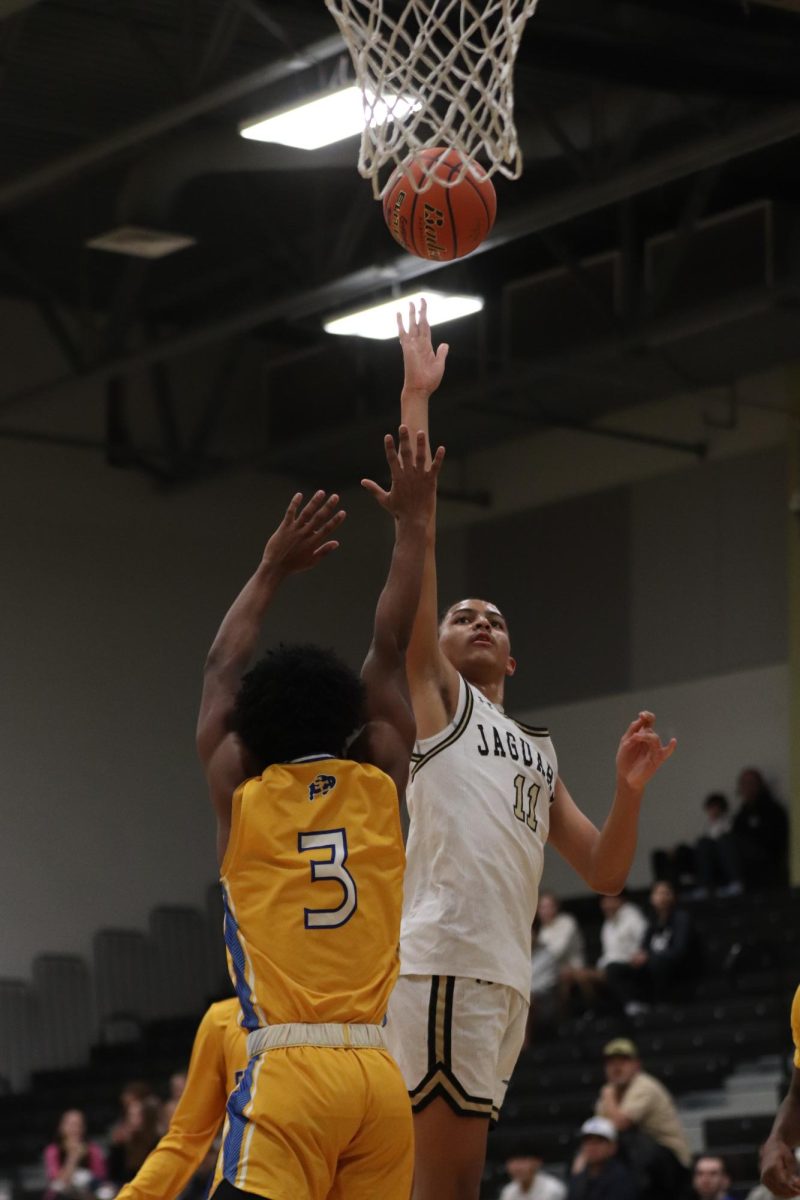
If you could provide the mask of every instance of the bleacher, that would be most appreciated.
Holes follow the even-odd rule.
[[[504,1160],[528,1141],[546,1149],[548,1163],[562,1171],[575,1147],[578,1126],[591,1112],[603,1079],[602,1046],[612,1037],[622,1033],[636,1040],[646,1069],[667,1084],[682,1110],[696,1120],[700,1147],[724,1154],[731,1166],[738,1197],[756,1182],[758,1146],[765,1136],[785,1082],[779,1067],[788,1066],[790,1053],[789,1008],[800,974],[800,928],[793,922],[799,891],[691,903],[706,955],[704,974],[673,1003],[659,1003],[635,1018],[602,1016],[586,1021],[572,1019],[522,1052],[498,1127],[490,1135],[482,1198],[493,1200],[505,1180]],[[41,1152],[64,1109],[78,1105],[86,1112],[91,1136],[100,1138],[116,1118],[118,1095],[125,1081],[144,1078],[163,1090],[170,1074],[186,1065],[196,1025],[208,1000],[221,994],[224,971],[216,890],[209,891],[208,910],[154,909],[148,933],[105,930],[96,934],[92,966],[72,956],[42,955],[36,962],[31,982],[0,979],[0,1166],[0,1180],[9,1180],[16,1200],[41,1195]],[[590,959],[597,951],[600,911],[593,897],[564,902],[586,931]],[[748,1090],[734,1084],[751,1078],[766,1081],[758,1111],[747,1112]]]
[[[621,1033],[634,1039],[640,1051],[644,1069],[667,1085],[682,1110],[687,1107],[703,1126],[700,1148],[723,1154],[732,1169],[736,1195],[744,1196],[757,1181],[758,1148],[768,1131],[783,1088],[791,1051],[789,1013],[793,993],[800,980],[800,928],[794,919],[800,893],[796,890],[689,903],[703,945],[705,958],[702,976],[679,993],[674,1002],[657,1003],[648,1011],[634,1017],[600,1016],[589,1022],[576,1019],[562,1023],[556,1032],[544,1033],[520,1057],[498,1127],[491,1133],[482,1197],[493,1200],[506,1180],[503,1161],[529,1139],[533,1145],[546,1148],[550,1169],[561,1169],[576,1149],[576,1129],[591,1112],[603,1081],[602,1045]],[[729,1101],[725,1085],[747,1066],[764,1071],[772,1092],[770,1113],[701,1119],[704,1107],[714,1112]],[[598,954],[600,915],[593,897],[562,904],[577,917],[587,937],[589,959]],[[737,1102],[747,1104],[747,1093],[736,1096]],[[645,904],[646,893],[632,898]]]

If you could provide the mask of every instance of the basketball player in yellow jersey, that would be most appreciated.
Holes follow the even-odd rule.
[[[767,1186],[775,1197],[788,1198],[800,1195],[800,1170],[794,1152],[800,1145],[800,987],[797,988],[791,1010],[791,1025],[794,1048],[793,1070],[788,1091],[779,1108],[770,1134],[761,1151],[761,1182]]]
[[[435,526],[431,520],[420,604],[408,652],[408,675],[418,734],[408,798],[410,820],[401,939],[401,972],[388,1012],[387,1041],[406,1079],[415,1116],[415,1200],[478,1200],[490,1120],[496,1120],[524,1038],[529,1003],[531,932],[547,843],[552,844],[583,880],[595,891],[616,894],[623,888],[635,851],[640,807],[647,782],[674,751],[675,741],[662,746],[650,712],[639,713],[622,738],[616,755],[616,787],[610,810],[600,831],[577,807],[565,786],[549,731],[516,722],[503,708],[505,681],[515,672],[506,620],[495,604],[473,597],[451,606],[439,622],[435,554]],[[419,317],[410,305],[408,330],[398,321],[406,375],[401,402],[403,421],[427,433],[429,399],[443,377],[447,346],[434,353],[423,301]],[[550,574],[535,578],[525,586],[554,587]]]
[[[247,1066],[246,1033],[240,1025],[241,1011],[238,999],[234,997],[211,1005],[199,1025],[194,1042],[184,1090],[165,1134],[132,1180],[118,1192],[117,1200],[174,1200],[183,1190],[208,1153],[225,1117],[227,1096],[232,1092]]]
[[[260,565],[226,615],[207,659],[197,738],[217,816],[226,937],[248,1037],[249,1065],[229,1100],[221,1154],[223,1179],[214,1194],[222,1200],[250,1194],[274,1200],[408,1200],[413,1167],[411,1111],[401,1074],[386,1049],[382,1025],[397,973],[404,853],[397,803],[404,793],[415,732],[405,677],[405,653],[419,596],[426,536],[443,449],[428,467],[425,437],[412,448],[408,430],[400,427],[399,455],[390,436],[385,442],[392,490],[371,489],[395,520],[395,544],[388,576],[377,605],[372,642],[360,678],[329,652],[313,646],[277,647],[246,673],[274,592],[292,575],[313,567],[339,544],[331,537],[344,517],[336,497],[317,492],[303,508],[297,494],[266,547]]]

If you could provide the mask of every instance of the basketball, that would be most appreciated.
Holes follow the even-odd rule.
[[[421,151],[408,163],[396,168],[383,199],[384,218],[393,237],[404,249],[417,256],[436,261],[453,260],[469,254],[484,240],[492,228],[496,213],[496,194],[493,184],[481,166],[472,160],[462,179],[451,187],[438,181],[453,179],[463,168],[466,159],[457,150],[438,147]],[[431,186],[422,193],[415,191],[412,181],[420,185],[424,176],[424,166],[435,162]]]

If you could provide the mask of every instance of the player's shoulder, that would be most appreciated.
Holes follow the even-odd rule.
[[[543,739],[548,739],[551,737],[549,727],[541,724],[531,724],[523,721],[509,714],[510,718],[517,727],[524,733],[532,737]]]
[[[238,998],[235,996],[211,1003],[201,1021],[201,1027],[220,1029],[227,1027],[233,1021],[238,1021],[240,1009]]]

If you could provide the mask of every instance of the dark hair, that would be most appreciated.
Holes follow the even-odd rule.
[[[231,720],[231,728],[238,736],[261,770],[275,762],[286,762],[313,753],[343,754],[347,740],[364,723],[365,695],[360,677],[332,651],[311,644],[281,645],[266,653],[242,679]]]
[[[726,794],[715,792],[709,794],[704,801],[703,806],[705,810],[715,805],[721,812],[726,813],[729,811],[729,803]]]

